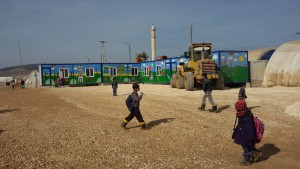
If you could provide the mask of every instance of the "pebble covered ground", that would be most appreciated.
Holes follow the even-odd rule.
[[[141,131],[135,118],[127,126],[131,129],[125,130],[120,125],[123,119],[129,114],[124,101],[132,91],[131,84],[119,84],[118,96],[113,97],[111,86],[43,88],[21,90],[18,86],[14,91],[9,87],[0,87],[0,168],[137,168],[204,168],[228,169],[241,168],[240,164],[242,150],[240,146],[233,143],[231,136],[235,117],[234,104],[237,99],[239,89],[213,90],[213,98],[219,109],[217,113],[210,113],[208,109],[212,106],[207,102],[206,111],[201,112],[197,108],[200,104],[200,99],[204,95],[200,88],[193,91],[187,91],[180,89],[173,89],[166,85],[159,85],[141,84],[141,90],[144,94],[141,104],[141,111],[149,129]],[[247,102],[253,113],[265,123],[265,130],[264,139],[256,146],[262,150],[262,156],[248,168],[300,168],[300,87],[273,87],[271,88],[246,88]]]

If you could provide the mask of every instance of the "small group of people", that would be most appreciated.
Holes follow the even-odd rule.
[[[250,165],[255,161],[256,161],[261,154],[261,153],[255,146],[256,142],[256,131],[252,112],[251,111],[247,106],[245,99],[247,98],[245,88],[246,88],[246,84],[245,84],[240,88],[238,96],[238,100],[235,104],[236,117],[238,120],[238,124],[236,127],[236,131],[234,134],[234,142],[237,144],[241,145],[243,150],[243,160],[239,163],[242,165]],[[212,106],[212,108],[209,112],[216,112],[217,110],[217,106],[214,102],[211,95],[212,93],[212,86],[211,82],[207,78],[207,74],[203,73],[203,86],[204,94],[202,98],[201,106],[198,108],[201,110],[205,110],[206,101],[206,97]]]
[[[245,99],[247,98],[245,88],[246,88],[246,84],[240,88],[238,96],[238,100],[235,104],[236,117],[238,121],[238,123],[236,127],[236,131],[233,136],[234,140],[234,143],[241,145],[243,150],[242,157],[243,155],[243,160],[239,163],[242,165],[250,165],[257,160],[261,153],[255,146],[256,142],[256,133],[254,121],[252,112],[247,106]],[[138,93],[140,90],[140,86],[136,83],[132,84],[133,91],[130,96],[133,102],[133,109],[129,114],[123,121],[121,125],[125,130],[127,125],[135,116],[138,121],[142,129],[147,129],[147,127],[140,111],[140,102],[143,96],[143,92]],[[211,81],[207,78],[207,74],[203,72],[203,88],[204,94],[202,98],[201,105],[198,109],[205,110],[206,102],[207,98],[212,106],[212,109],[210,109],[210,112],[217,112],[217,106],[212,98],[212,86]],[[114,78],[112,84],[113,92],[113,96],[116,96],[118,85]]]
[[[10,82],[10,86],[11,84],[13,91],[15,89],[16,81],[16,79],[14,79]],[[25,89],[25,83],[24,79],[21,79],[21,89]]]

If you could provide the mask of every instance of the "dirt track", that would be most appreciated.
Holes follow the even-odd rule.
[[[121,122],[128,114],[124,102],[127,96],[132,90],[130,85],[121,85],[118,90],[118,96],[113,97],[111,86],[49,88],[31,89],[22,90],[18,88],[14,91],[7,87],[0,87],[0,168],[200,168],[224,168],[228,169],[241,168],[238,163],[241,159],[241,147],[233,143],[231,136],[234,119],[234,103],[237,97],[238,89],[213,91],[213,97],[220,110],[218,113],[203,112],[197,111],[203,92],[199,90],[190,92],[184,90],[174,89],[164,85],[141,85],[141,91],[145,92],[141,104],[141,111],[150,129],[145,131],[137,127],[138,123],[135,119],[129,123],[130,130],[125,130],[120,127]],[[247,88],[246,93],[248,97],[247,102],[254,114],[265,122],[265,137],[259,145],[263,153],[259,160],[247,168],[300,168],[300,87],[274,87],[272,88]]]

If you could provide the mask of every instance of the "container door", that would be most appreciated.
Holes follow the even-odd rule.
[[[49,68],[42,68],[42,86],[52,86],[51,70],[50,68]]]
[[[82,83],[83,81],[83,77],[82,66],[78,66],[78,83]]]
[[[170,82],[171,78],[173,74],[176,74],[177,70],[177,63],[175,62],[169,62],[171,63],[166,63],[166,74],[168,82]]]

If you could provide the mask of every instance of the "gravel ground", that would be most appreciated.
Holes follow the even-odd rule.
[[[213,97],[219,108],[218,114],[207,111],[201,112],[196,108],[200,105],[200,100],[203,94],[202,90],[190,91],[173,89],[166,85],[153,85],[141,84],[141,91],[145,92],[141,104],[141,112],[150,130],[140,130],[136,118],[129,123],[130,130],[124,130],[120,125],[123,119],[129,114],[125,104],[125,99],[132,90],[131,85],[119,84],[118,96],[112,96],[111,86],[44,88],[22,90],[18,88],[14,90],[8,87],[0,87],[0,168],[136,168],[205,168],[228,169],[241,168],[238,163],[241,159],[242,148],[232,142],[231,136],[235,117],[234,104],[237,99],[239,89],[217,90],[213,91]],[[265,122],[265,133],[263,141],[256,146],[262,150],[262,156],[248,168],[300,168],[300,124],[300,87],[274,87],[270,88],[246,88],[247,102],[253,113]]]

